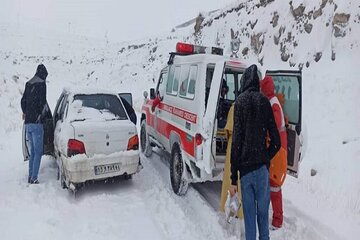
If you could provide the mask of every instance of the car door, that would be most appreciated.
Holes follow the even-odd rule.
[[[59,152],[60,151],[59,146],[60,148],[59,138],[61,131],[61,125],[63,120],[65,108],[66,106],[67,95],[63,93],[62,93],[58,101],[54,111],[54,148],[56,152]]]
[[[274,82],[275,88],[275,94],[281,98],[281,96],[284,100],[283,107],[283,111],[288,124],[287,129],[288,151],[288,173],[293,176],[298,177],[299,165],[301,158],[301,149],[302,141],[301,143],[302,109],[302,75],[301,71],[289,71],[277,70],[275,71],[267,71],[266,75],[272,76]]]
[[[136,125],[137,123],[137,117],[135,112],[133,108],[132,95],[131,93],[120,93],[118,94],[125,109],[127,113],[127,114],[132,122]]]
[[[25,123],[23,123],[22,130],[22,149],[24,161],[25,161],[29,160],[30,154],[30,150],[29,145],[30,147],[29,139],[28,139],[26,134]]]
[[[47,102],[45,108],[43,112],[42,123],[43,121],[44,136],[43,138],[44,146],[43,150],[45,155],[53,155],[54,149],[54,133],[53,116],[51,112],[51,110]]]
[[[54,146],[53,142],[54,140],[54,134],[53,129],[54,131],[53,122],[53,117],[51,111],[47,102],[46,103],[43,113],[41,119],[42,119],[44,132],[43,139],[43,154],[46,155],[51,155],[53,154]],[[26,134],[25,124],[24,122],[22,129],[22,149],[24,160],[25,161],[29,160],[30,154],[30,144]]]
[[[164,146],[165,146],[168,141],[168,140],[163,134],[166,130],[164,129],[165,127],[162,120],[167,120],[164,117],[163,111],[163,106],[166,102],[165,90],[168,79],[168,72],[167,70],[163,70],[160,75],[158,84],[155,93],[160,97],[161,101],[159,105],[155,107],[154,114],[154,130],[155,130],[154,134],[157,140]]]
[[[127,104],[128,102],[131,107],[133,107],[133,105],[132,94],[130,93],[119,93],[119,95],[118,93],[119,97],[127,101]]]

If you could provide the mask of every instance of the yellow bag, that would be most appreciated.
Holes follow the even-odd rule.
[[[223,177],[221,194],[220,205],[220,211],[225,212],[225,202],[226,204],[228,190],[230,189],[231,183],[230,177],[231,175],[231,163],[230,159],[231,153],[232,138],[233,126],[233,121],[234,105],[232,105],[230,109],[228,114],[227,123],[224,129],[226,135],[228,140],[224,170]],[[240,179],[238,175],[238,190],[237,195],[240,202],[241,202],[241,196]],[[238,213],[237,215],[239,219],[243,219],[243,211],[242,206],[241,204],[239,210],[238,208]],[[225,133],[221,132],[217,134],[223,134]]]

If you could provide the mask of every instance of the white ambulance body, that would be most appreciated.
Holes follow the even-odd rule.
[[[181,195],[186,193],[188,183],[221,180],[223,171],[227,144],[226,136],[221,133],[222,129],[218,125],[217,113],[220,103],[222,109],[229,110],[239,93],[241,77],[246,67],[239,59],[232,59],[222,56],[222,49],[216,48],[208,48],[181,43],[177,43],[177,52],[171,53],[168,65],[161,72],[156,89],[150,89],[150,99],[145,94],[145,102],[142,108],[141,125],[141,150],[147,156],[151,155],[153,146],[159,147],[171,154],[170,165],[170,174],[172,186],[175,193]],[[290,159],[289,169],[296,177],[300,155],[300,143],[299,138],[301,130],[301,72],[295,71],[274,71],[268,73],[273,76],[277,92],[285,95],[285,115],[294,115],[289,121],[289,126],[288,130],[294,132],[289,140],[289,149],[293,144],[292,151],[289,151]],[[221,96],[221,90],[224,84],[228,89],[226,96]],[[157,97],[160,103],[154,107],[154,102]],[[286,94],[289,88],[294,92]]]

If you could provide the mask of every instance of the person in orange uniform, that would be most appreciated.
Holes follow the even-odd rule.
[[[273,80],[271,76],[266,76],[260,83],[261,90],[263,93],[269,100],[271,104],[276,124],[279,132],[281,143],[281,147],[279,151],[271,161],[269,170],[270,180],[270,197],[273,210],[272,226],[275,228],[281,228],[283,221],[283,217],[282,194],[281,187],[283,184],[286,176],[287,170],[287,136],[285,122],[285,117],[280,103],[274,91],[275,89]]]

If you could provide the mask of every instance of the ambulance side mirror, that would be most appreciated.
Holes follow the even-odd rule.
[[[144,98],[147,99],[148,97],[148,93],[149,92],[145,91],[143,93]]]
[[[156,89],[152,88],[150,90],[150,99],[155,99],[156,95],[155,97],[155,90]]]

